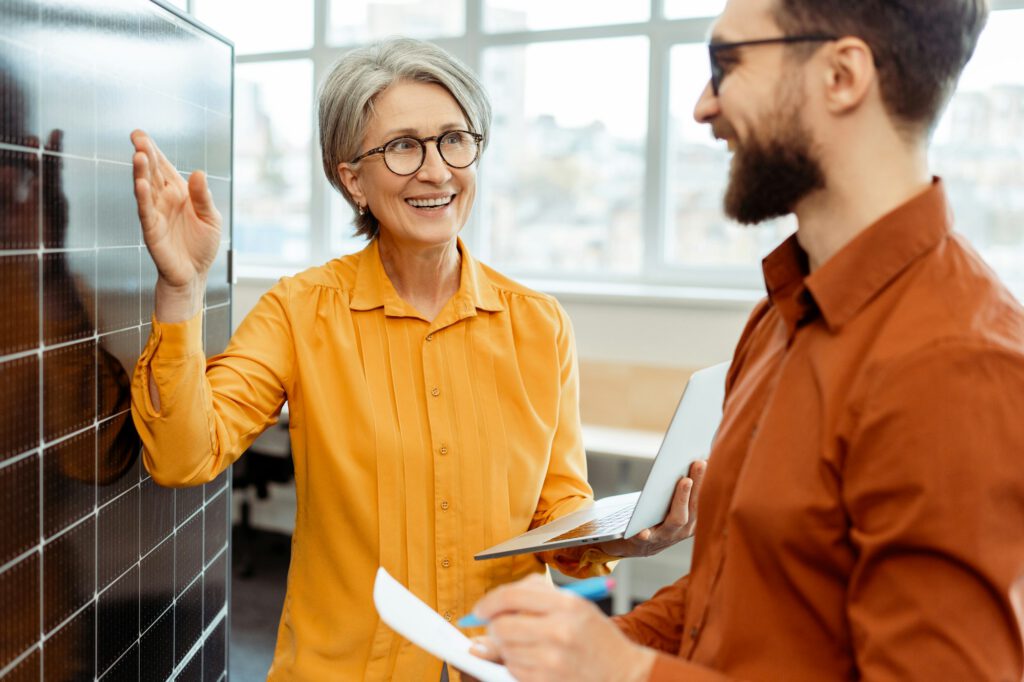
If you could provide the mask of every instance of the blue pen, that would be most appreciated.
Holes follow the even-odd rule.
[[[614,578],[606,577],[595,577],[571,583],[561,588],[591,601],[596,601],[608,597],[615,584]],[[460,627],[474,627],[486,625],[488,621],[479,618],[471,613],[461,618],[456,624]]]

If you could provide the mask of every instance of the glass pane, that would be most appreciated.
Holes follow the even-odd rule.
[[[235,43],[236,54],[244,54],[309,49],[313,44],[313,0],[291,0],[287,3],[276,0],[195,0],[193,12],[197,18]]]
[[[340,45],[363,43],[395,35],[425,39],[461,35],[465,29],[465,0],[330,0],[327,39],[331,44]]]
[[[1024,33],[1024,10],[993,12],[972,60],[965,70],[956,93],[936,131],[931,152],[934,172],[944,179],[949,197],[955,211],[957,230],[966,235],[987,261],[1015,290],[1018,296],[1024,297],[1024,143],[1024,75],[1019,66],[1024,60],[1024,50],[1020,38]]]
[[[714,17],[722,13],[727,0],[665,0],[664,10],[666,18],[673,19],[704,17]]]
[[[538,0],[484,0],[484,29],[489,32],[500,32],[550,29],[638,22],[646,21],[649,17],[649,3],[633,0],[626,2],[618,0]]]
[[[481,177],[483,200],[481,215],[494,262],[511,270],[564,274],[572,272],[638,272],[642,253],[642,213],[648,93],[648,43],[646,38],[626,38],[547,43],[489,49],[484,54],[483,78],[493,99],[495,118],[489,147],[482,158]]]
[[[234,192],[235,244],[241,258],[249,262],[304,262],[309,254],[311,177],[312,98],[313,88],[312,62],[307,59],[266,63],[240,64],[236,67]]]
[[[664,259],[669,264],[700,270],[733,266],[739,271],[746,271],[745,283],[756,285],[757,266],[760,259],[794,229],[794,220],[788,219],[745,228],[724,217],[722,202],[728,178],[731,157],[724,142],[713,139],[709,126],[697,123],[693,117],[693,108],[709,77],[706,47],[699,43],[673,46],[670,59],[671,78],[670,115],[668,126],[669,153],[667,165],[666,217],[667,223],[664,240]]]

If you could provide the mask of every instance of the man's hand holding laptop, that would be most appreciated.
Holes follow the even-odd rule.
[[[495,629],[488,629],[488,635],[474,638],[473,654],[488,660],[502,662],[497,639],[506,647],[525,647],[548,661],[557,658],[564,666],[566,677],[551,679],[588,679],[586,671],[590,669],[606,674],[611,670],[621,669],[622,680],[644,669],[654,653],[630,642],[612,622],[603,617],[598,608],[584,598],[556,588],[546,579],[533,575],[512,584],[500,587],[486,595],[472,612],[486,620],[505,615]],[[627,557],[652,555],[693,535],[697,518],[697,507],[701,486],[707,466],[707,460],[697,460],[690,465],[689,476],[678,479],[668,514],[661,523],[630,538],[610,541],[594,546],[611,555]],[[602,633],[599,637],[580,640],[570,637],[576,628],[565,628],[562,619],[566,616],[592,627],[589,631]],[[635,656],[621,657],[622,647],[606,646],[611,641],[621,644]],[[527,671],[516,670],[517,679],[533,679],[523,676]],[[475,678],[463,673],[461,678],[467,682],[475,682]],[[616,652],[610,659],[606,653]]]
[[[693,535],[697,517],[697,507],[701,485],[707,466],[707,460],[697,460],[691,464],[688,476],[681,478],[677,482],[668,514],[660,524],[642,531],[632,537],[603,542],[594,546],[607,554],[624,557],[644,557],[651,556]]]

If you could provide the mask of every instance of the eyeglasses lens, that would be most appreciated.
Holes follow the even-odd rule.
[[[397,139],[388,144],[384,152],[384,159],[389,169],[400,175],[409,175],[419,170],[425,158],[425,148],[419,139],[409,137]],[[465,168],[476,160],[478,143],[474,137],[468,133],[460,131],[453,131],[440,136],[436,141],[438,150],[445,163],[454,168]]]
[[[711,75],[711,85],[713,93],[717,96],[719,87],[723,74],[723,69],[718,61],[716,53],[713,49],[709,49],[709,55]]]

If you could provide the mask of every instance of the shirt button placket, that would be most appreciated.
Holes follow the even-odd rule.
[[[430,428],[435,439],[436,453],[441,456],[447,456],[451,449],[447,434],[442,431],[447,423],[445,401],[436,400],[441,397],[439,353],[441,349],[440,338],[435,338],[436,332],[430,332],[423,337],[422,352],[424,379],[428,394],[427,410]],[[451,570],[452,564],[449,553],[453,550],[452,517],[444,513],[452,507],[448,499],[441,498],[437,503],[442,513],[435,519],[439,554],[436,559],[440,568],[437,577],[437,596],[439,604],[453,605],[457,591],[453,582],[457,578]],[[440,494],[450,489],[452,477],[448,458],[435,465],[434,478],[435,489]],[[446,621],[451,622],[454,618],[454,612],[450,608],[440,612]]]

